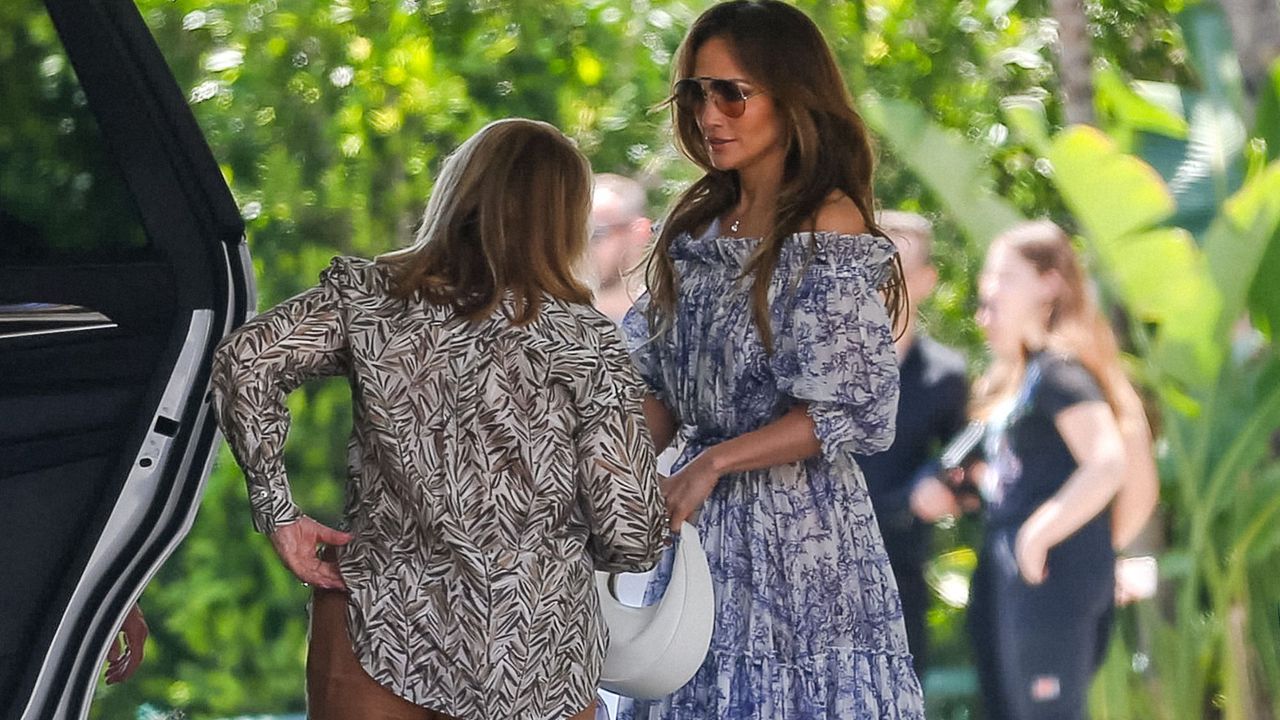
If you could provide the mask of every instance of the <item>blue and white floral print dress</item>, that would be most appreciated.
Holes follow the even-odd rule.
[[[821,455],[796,463],[723,476],[703,506],[697,523],[710,564],[716,595],[716,620],[709,655],[691,682],[662,702],[621,701],[621,720],[819,720],[923,717],[923,701],[906,640],[899,597],[864,480],[851,454],[881,451],[892,443],[898,393],[898,368],[886,309],[878,291],[895,251],[891,241],[869,235],[802,232],[787,238],[770,285],[772,354],[766,352],[752,318],[748,281],[738,277],[759,240],[723,236],[716,221],[698,238],[685,233],[669,248],[678,274],[677,314],[671,328],[652,340],[643,312],[649,297],[643,296],[624,321],[624,330],[640,375],[677,418],[680,447],[676,470],[708,447],[765,426],[798,402],[807,403],[822,449]],[[648,591],[650,601],[660,595],[670,574],[671,553],[666,554]]]

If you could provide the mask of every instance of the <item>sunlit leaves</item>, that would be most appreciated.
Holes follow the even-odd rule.
[[[1171,215],[1175,208],[1173,197],[1157,173],[1139,159],[1121,152],[1107,136],[1090,127],[1074,127],[1055,137],[1048,156],[1058,171],[1055,178],[1056,184],[1089,234],[1107,243],[1127,234],[1155,225]]]
[[[917,106],[906,101],[883,99],[869,92],[860,98],[867,122],[890,142],[898,158],[916,173],[945,208],[949,218],[967,234],[975,247],[982,247],[996,235],[1023,219],[1019,212],[994,194],[989,169],[982,154],[955,132],[946,130],[931,122]]]

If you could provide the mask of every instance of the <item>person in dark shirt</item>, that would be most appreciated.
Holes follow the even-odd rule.
[[[1126,544],[1135,516],[1123,490],[1153,485],[1150,436],[1138,397],[1121,370],[1115,337],[1094,303],[1070,240],[1057,225],[1043,221],[1018,225],[993,240],[980,276],[978,320],[992,353],[992,364],[977,384],[975,413],[987,423],[986,469],[979,482],[985,499],[986,532],[972,586],[968,623],[988,718],[995,720],[1077,720],[1085,717],[1088,686],[1104,654],[1110,631],[1115,589],[1113,546]],[[1126,522],[1113,524],[1112,503]]]
[[[931,258],[933,231],[928,219],[913,213],[886,211],[881,213],[877,223],[899,248],[910,305],[905,330],[895,344],[901,385],[895,440],[889,450],[873,455],[858,456],[857,461],[863,470],[901,598],[905,625],[917,675],[923,680],[928,653],[925,619],[930,597],[924,574],[932,539],[932,525],[944,516],[958,514],[955,496],[937,477],[935,459],[940,448],[965,426],[969,391],[963,354],[932,339],[919,328],[917,308],[935,289],[938,275]]]

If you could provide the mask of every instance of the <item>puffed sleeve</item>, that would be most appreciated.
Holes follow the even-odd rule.
[[[888,314],[879,290],[895,251],[887,240],[870,236],[826,235],[794,285],[795,290],[774,328],[775,342],[771,364],[780,391],[806,403],[825,458],[836,465],[853,464],[853,453],[870,454],[888,449],[894,438],[899,386],[899,373]]]
[[[214,412],[239,466],[245,474],[255,529],[266,534],[297,519],[301,514],[291,495],[283,460],[283,451],[290,421],[285,397],[308,379],[345,374],[350,365],[346,333],[342,317],[341,287],[347,282],[350,269],[345,259],[338,259],[321,275],[321,283],[257,316],[223,340],[214,355],[211,380]]]
[[[614,328],[609,327],[599,355],[594,358],[579,395],[579,424],[576,434],[578,473],[581,495],[590,527],[588,548],[598,570],[616,572],[638,572],[652,567],[664,546],[665,506],[659,489],[655,453],[640,405],[646,388],[632,367],[626,349]]]
[[[630,354],[631,363],[647,387],[648,392],[654,395],[670,409],[674,409],[665,381],[659,354],[659,344],[661,340],[652,335],[646,313],[651,299],[646,291],[636,302],[624,317],[621,325]]]

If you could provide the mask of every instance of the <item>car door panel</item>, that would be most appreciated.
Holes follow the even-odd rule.
[[[17,55],[0,63],[8,100],[27,102],[23,112],[0,117],[0,172],[0,532],[12,553],[10,581],[0,588],[0,718],[83,717],[110,641],[129,605],[190,527],[218,438],[207,400],[209,358],[218,340],[247,317],[255,298],[239,213],[192,114],[136,8],[127,0],[16,0],[0,10],[0,18],[14,27]],[[51,114],[49,126],[28,122],[28,115]]]

